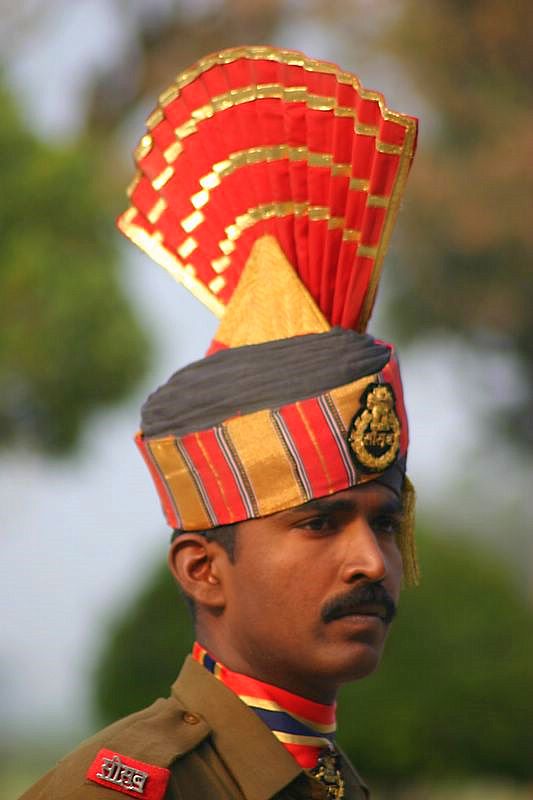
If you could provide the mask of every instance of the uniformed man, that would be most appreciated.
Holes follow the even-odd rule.
[[[335,743],[335,697],[340,684],[367,676],[378,664],[404,579],[416,583],[417,569],[413,541],[413,489],[405,473],[408,438],[399,367],[392,347],[364,333],[375,297],[382,260],[415,148],[416,120],[386,108],[382,95],[363,89],[354,76],[295,52],[249,46],[210,55],[182,73],[161,97],[136,152],[137,174],[129,190],[131,206],[117,221],[121,230],[223,318],[206,357],[178,371],[146,400],[136,440],[154,481],[173,536],[168,562],[192,609],[197,640],[168,698],[105,729],[79,747],[23,796],[27,798],[113,799],[119,793],[149,800],[198,798],[264,800],[271,798],[361,798],[369,795],[365,785]]]

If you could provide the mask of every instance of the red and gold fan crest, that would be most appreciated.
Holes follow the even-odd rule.
[[[277,331],[280,336],[326,329],[332,324],[364,332],[373,306],[381,265],[415,149],[417,125],[415,118],[386,109],[382,94],[362,88],[356,77],[327,62],[314,61],[297,52],[261,47],[240,47],[210,55],[179,76],[159,100],[147,123],[149,130],[135,151],[138,171],[129,191],[132,206],[117,220],[121,231],[178,279],[219,316],[223,316],[247,265],[253,244],[269,234],[255,283],[266,294],[276,293],[276,281],[283,272],[279,289],[288,290],[287,261],[312,297],[310,315],[322,318],[322,324]],[[265,271],[264,263],[272,254],[273,238],[283,251],[272,258],[278,266]],[[219,341],[235,345],[235,338],[216,335]],[[254,341],[277,336],[274,331],[256,336]],[[245,336],[236,343],[253,341]],[[280,256],[285,265],[279,272]]]
[[[136,439],[153,477],[169,524],[179,530],[202,530],[269,515],[377,478],[402,495],[407,520],[400,541],[406,575],[416,576],[412,526],[413,493],[404,475],[408,433],[399,369],[391,346],[360,335],[365,330],[375,299],[381,265],[414,153],[417,125],[414,118],[387,109],[381,94],[362,89],[356,77],[329,63],[311,60],[300,53],[263,47],[241,47],[207,56],[175,79],[148,120],[148,130],[136,150],[137,174],[130,188],[131,207],[117,220],[121,230],[223,319],[208,353],[225,350],[176,372],[143,406],[142,430]]]

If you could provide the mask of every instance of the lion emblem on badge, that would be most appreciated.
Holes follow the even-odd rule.
[[[352,422],[348,434],[348,439],[356,465],[364,472],[380,472],[392,465],[398,454],[400,442],[400,422],[395,410],[395,396],[391,385],[387,383],[371,383],[365,390],[361,398],[361,405]]]

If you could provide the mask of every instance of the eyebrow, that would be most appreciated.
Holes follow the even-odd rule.
[[[403,504],[400,498],[395,496],[389,500],[385,501],[376,509],[376,514],[399,514],[403,513]]]
[[[284,514],[290,517],[306,513],[316,513],[320,514],[329,513],[352,513],[357,510],[358,506],[357,501],[346,499],[339,499],[319,498],[310,501],[297,507],[287,510]],[[403,509],[401,500],[396,497],[386,500],[377,507],[375,511],[376,515],[383,514],[401,514]]]
[[[311,512],[319,513],[346,512],[351,512],[355,510],[358,505],[353,501],[345,499],[330,500],[326,498],[319,498],[308,502],[292,509],[287,510],[288,514],[293,515]]]

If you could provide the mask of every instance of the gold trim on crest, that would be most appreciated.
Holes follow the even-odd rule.
[[[171,274],[174,279],[181,283],[217,317],[223,317],[225,306],[195,275],[195,268],[189,264],[182,264],[177,257],[171,254],[160,241],[156,235],[151,235],[143,228],[130,221],[138,214],[136,209],[130,207],[117,221],[117,226],[122,233],[158,264]]]

